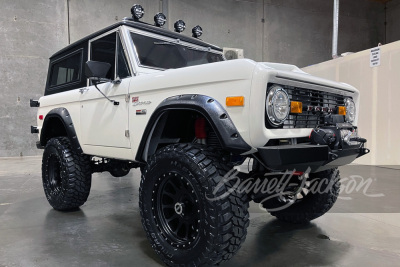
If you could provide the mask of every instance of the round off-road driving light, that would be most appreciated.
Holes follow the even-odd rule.
[[[138,4],[135,4],[131,9],[131,13],[134,20],[137,21],[142,18],[144,14],[144,10],[142,6]]]
[[[269,122],[273,125],[278,126],[282,124],[287,118],[289,114],[290,110],[290,102],[289,97],[286,91],[282,87],[278,85],[273,85],[268,92],[266,100],[266,111]]]
[[[196,26],[192,29],[192,37],[199,38],[202,34],[203,33],[202,28],[198,25]]]
[[[154,21],[156,26],[161,27],[165,25],[166,21],[166,16],[162,13],[161,12],[157,13],[154,17]]]
[[[356,115],[356,107],[354,101],[350,98],[348,98],[346,99],[345,100],[346,113],[345,117],[346,121],[352,123],[355,121]]]
[[[184,21],[182,20],[177,20],[174,24],[174,28],[176,32],[180,33],[184,31],[186,27],[186,25]]]

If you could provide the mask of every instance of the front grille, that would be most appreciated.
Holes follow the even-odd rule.
[[[323,122],[322,120],[324,116],[328,114],[328,112],[323,112],[307,111],[307,106],[318,107],[324,107],[331,108],[335,111],[332,113],[336,113],[337,106],[344,106],[344,102],[345,96],[333,93],[293,87],[286,86],[284,87],[288,94],[291,101],[298,101],[302,102],[303,106],[303,113],[299,114],[290,114],[288,118],[284,123],[283,128],[314,128]]]

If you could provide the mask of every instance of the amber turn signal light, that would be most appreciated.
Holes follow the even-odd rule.
[[[244,97],[242,96],[236,96],[232,97],[226,97],[226,106],[244,106]]]
[[[338,106],[338,114],[341,115],[346,115],[346,107],[344,106]]]
[[[291,107],[290,112],[293,113],[302,113],[303,108],[302,103],[302,102],[295,101],[291,101]]]

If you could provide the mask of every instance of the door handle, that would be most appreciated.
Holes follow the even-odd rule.
[[[88,88],[81,88],[80,87],[79,92],[82,94],[90,89]]]

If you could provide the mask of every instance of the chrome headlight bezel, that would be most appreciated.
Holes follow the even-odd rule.
[[[345,103],[346,113],[345,118],[346,122],[352,123],[355,121],[357,112],[355,103],[354,102],[352,98],[346,98],[344,102]]]
[[[274,85],[268,90],[266,100],[266,113],[269,123],[274,126],[281,126],[288,117],[290,112],[290,101],[289,96],[285,89],[281,86],[277,85]],[[286,107],[286,111],[283,111],[283,114],[277,114],[277,108],[283,107],[284,106]],[[278,104],[277,103],[278,97],[284,97],[278,100],[282,103]]]

